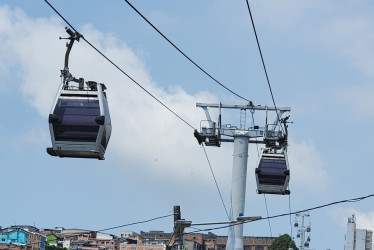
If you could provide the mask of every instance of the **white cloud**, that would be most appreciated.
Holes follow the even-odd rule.
[[[329,211],[329,215],[342,230],[346,230],[347,225],[348,217],[350,217],[354,214],[356,218],[356,228],[359,229],[374,230],[374,211],[363,212],[354,208],[348,208],[339,207],[332,209]]]
[[[105,83],[108,88],[107,92],[113,127],[113,132],[108,149],[114,152],[123,164],[128,161],[137,162],[135,168],[144,173],[163,179],[175,178],[180,181],[188,175],[194,174],[194,177],[208,182],[212,180],[211,174],[204,155],[193,135],[193,130],[168,111],[105,60],[82,40],[78,43],[75,43],[70,55],[70,71],[74,76]],[[22,80],[19,86],[22,90],[23,94],[29,98],[31,103],[43,116],[47,117],[50,108],[60,82],[59,71],[63,66],[65,50],[65,41],[58,40],[59,36],[64,35],[64,26],[53,18],[45,18],[33,19],[29,18],[20,10],[13,11],[7,8],[1,8],[0,12],[3,19],[1,30],[0,42],[8,48],[7,52],[19,65],[22,70]],[[175,85],[165,89],[154,83],[145,65],[131,49],[124,43],[120,43],[112,36],[104,34],[87,24],[80,30],[86,38],[115,62],[144,87],[194,127],[198,127],[200,119],[205,119],[203,110],[196,109],[195,105],[197,101],[217,102],[217,98],[209,92],[200,92],[194,95],[187,94],[182,88]],[[227,176],[227,167],[225,163],[231,163],[231,152],[223,155],[222,151],[227,151],[224,146],[220,151],[214,150],[208,150],[217,177],[220,181]]]
[[[368,32],[374,24],[372,17],[363,15],[358,16],[342,17],[338,17],[329,21],[320,31],[320,36],[321,42],[330,49],[338,53],[347,57],[351,60],[352,64],[370,76],[374,76],[374,49],[372,45],[374,42],[374,35],[372,32]]]
[[[291,175],[290,188],[294,190],[307,190],[313,194],[317,194],[321,193],[327,189],[328,185],[328,181],[329,179],[327,171],[326,171],[323,158],[314,146],[312,142],[307,141],[301,142],[295,142],[291,141],[290,143],[291,145],[288,151],[288,156],[290,167]]]
[[[110,64],[82,40],[75,44],[70,55],[70,71],[74,76],[105,83],[108,88],[107,93],[111,113],[113,128],[112,136],[108,148],[120,161],[117,167],[122,168],[125,174],[129,167],[140,173],[157,178],[161,181],[174,180],[189,186],[192,181],[215,188],[213,180],[204,153],[193,136],[193,130],[168,111]],[[46,18],[30,19],[20,10],[13,11],[6,8],[0,8],[2,23],[0,37],[0,42],[8,47],[7,53],[20,65],[22,78],[20,88],[31,103],[46,119],[60,82],[59,71],[63,66],[65,50],[65,42],[57,39],[64,34],[64,26],[54,18]],[[148,90],[197,129],[201,120],[205,119],[204,112],[195,107],[196,102],[218,102],[217,97],[208,92],[200,92],[193,95],[185,92],[181,87],[174,85],[165,90],[154,82],[146,66],[128,46],[111,35],[104,34],[90,25],[86,25],[80,29],[85,37]],[[326,187],[327,175],[323,167],[323,160],[311,143],[293,143],[289,153],[292,175],[292,185],[319,192]],[[231,180],[233,143],[226,143],[220,148],[206,148],[220,188],[228,190]],[[256,157],[249,157],[249,178],[254,178],[252,166],[256,164]],[[132,162],[133,166],[127,166],[127,162]]]
[[[351,119],[355,120],[358,118],[362,119],[365,117],[370,120],[373,114],[374,116],[374,103],[372,99],[374,91],[374,85],[369,83],[364,84],[357,84],[353,86],[347,86],[338,90],[334,91],[333,95],[335,96],[335,100],[338,105],[344,105],[344,109],[347,110],[347,114]]]

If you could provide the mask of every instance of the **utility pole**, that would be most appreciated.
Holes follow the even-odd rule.
[[[181,219],[181,215],[180,206],[174,206],[174,242],[173,249],[181,249],[182,246],[183,248],[184,242],[184,229],[191,226],[191,221],[186,221]]]
[[[268,144],[264,135],[268,134],[268,129],[272,133],[280,123],[281,117],[284,112],[288,112],[292,109],[285,107],[278,107],[256,106],[250,101],[248,105],[237,105],[211,104],[197,103],[196,106],[204,110],[207,120],[201,121],[200,126],[200,132],[195,130],[194,134],[199,144],[203,143],[207,146],[220,146],[221,142],[234,142],[233,164],[232,171],[231,194],[231,208],[230,221],[236,221],[238,217],[243,217],[245,209],[245,197],[247,170],[248,148],[248,143],[259,143]],[[276,111],[276,118],[270,129],[267,124],[263,127],[255,126],[246,128],[246,110],[250,110],[252,114],[256,111],[266,111],[266,116],[269,111]],[[229,228],[228,239],[226,250],[243,250],[243,223],[236,224]],[[230,124],[221,125],[221,109],[227,109],[235,109],[240,110],[240,123],[239,128]],[[218,124],[212,120],[208,108],[219,108]],[[264,137],[263,141],[256,139],[259,137]],[[275,137],[278,140],[282,138]]]

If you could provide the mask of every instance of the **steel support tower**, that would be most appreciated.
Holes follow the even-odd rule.
[[[197,103],[196,106],[202,108],[205,112],[207,120],[202,121],[200,125],[200,132],[195,131],[195,136],[200,144],[204,143],[207,146],[220,146],[221,142],[234,142],[233,164],[232,169],[231,196],[231,206],[230,221],[238,221],[238,217],[244,216],[245,208],[245,197],[247,173],[248,147],[249,143],[260,143],[267,144],[265,138],[267,134],[272,134],[281,123],[282,114],[291,110],[289,107],[278,107],[256,106],[251,102],[247,105],[235,105],[213,104],[209,104]],[[250,110],[253,114],[256,111],[276,111],[276,117],[274,123],[270,124],[266,124],[262,127],[254,126],[246,128],[245,115],[246,110]],[[226,250],[243,250],[243,224],[239,223],[229,228],[228,239]],[[221,109],[233,109],[240,110],[240,127],[232,126],[231,124],[221,125]],[[208,108],[214,108],[219,109],[218,123],[214,122],[211,118]],[[256,138],[264,138],[264,140]]]

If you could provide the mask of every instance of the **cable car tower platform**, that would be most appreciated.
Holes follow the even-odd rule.
[[[256,143],[265,144],[267,150],[266,154],[283,156],[282,162],[277,158],[265,163],[260,159],[256,173],[258,193],[285,194],[289,194],[288,188],[289,172],[285,154],[287,146],[287,127],[286,122],[289,117],[281,118],[285,112],[290,112],[292,108],[286,107],[280,107],[256,106],[250,101],[248,105],[239,105],[211,104],[197,103],[196,106],[203,109],[207,119],[200,122],[200,132],[195,130],[194,135],[200,144],[204,143],[207,146],[213,146],[220,147],[221,142],[234,142],[234,146],[231,191],[231,201],[230,220],[234,220],[239,217],[244,216],[247,169],[248,149],[249,143]],[[266,119],[265,126],[261,127],[260,126],[246,127],[246,111],[249,110],[252,114],[256,111],[266,111],[266,117],[269,112],[276,112],[276,120],[272,123],[268,124]],[[243,224],[237,224],[229,228],[228,241],[226,247],[227,250],[243,250]],[[240,110],[240,126],[237,127],[230,124],[222,125],[221,118],[221,109],[233,109]],[[209,111],[212,108],[219,109],[218,122],[212,121]],[[287,171],[283,171],[279,174],[275,170],[280,168],[286,167]],[[265,174],[269,172],[266,168],[270,166],[270,176]]]

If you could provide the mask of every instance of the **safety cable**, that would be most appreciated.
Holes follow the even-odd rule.
[[[169,214],[167,215],[161,216],[146,220],[130,223],[118,226],[116,226],[104,229],[98,230],[97,231],[97,232],[101,232],[110,230],[124,227],[132,225],[141,224],[149,222],[160,219],[169,217],[175,215],[173,214]]]
[[[268,206],[266,196],[267,195],[263,194],[266,210],[268,219],[268,223],[271,237],[273,237],[272,234],[271,221],[270,223],[269,215]],[[252,120],[252,124],[253,128],[255,126],[254,115],[255,110],[252,110],[251,108],[250,112],[251,112]],[[257,163],[259,160],[260,156],[258,146],[258,145],[256,142],[257,154]],[[257,143],[257,136],[256,138],[255,136],[255,140]]]
[[[273,237],[271,225],[270,221],[269,216],[268,206],[266,196],[267,195],[263,194],[265,202],[266,209],[268,221],[269,229],[270,229],[270,233],[271,237]]]
[[[182,121],[190,127],[195,130],[195,128],[189,123],[176,113],[167,106],[151,93],[140,84],[128,74],[121,68],[111,60],[104,54],[92,44],[82,35],[81,34],[81,38],[89,45],[95,50],[109,62],[125,75],[132,81],[159,103],[172,113]],[[212,167],[205,149],[203,145],[203,148],[214,179],[225,210],[228,217],[228,213],[219,188]],[[65,22],[67,24],[76,32],[78,33],[76,29],[60,14],[58,10],[53,7],[48,1],[49,0],[44,0]],[[110,229],[105,229],[108,230]]]
[[[253,18],[250,7],[249,2],[249,0],[246,0],[247,5],[251,21],[257,44],[261,59],[263,67],[268,85],[271,96],[276,113],[278,117],[278,121],[283,132],[285,132],[283,128],[281,123],[279,114],[278,113],[276,104],[269,78],[265,64],[261,48],[257,34]]]
[[[289,199],[289,207],[290,221],[290,228],[291,238],[293,235],[293,230],[292,223],[291,210],[292,212],[291,207],[291,197],[290,193],[288,197]]]
[[[142,224],[153,221],[158,220],[160,219],[169,217],[175,215],[173,214],[169,214],[167,215],[161,216],[146,220],[130,223],[118,226],[113,227],[100,230],[93,230],[91,231],[87,230],[87,232],[102,232],[110,230],[115,229],[132,225],[141,224]],[[55,240],[48,240],[48,239],[45,241],[41,241],[31,242],[30,245],[32,245],[44,242],[53,241]],[[169,242],[171,240],[170,238]],[[20,228],[22,228],[21,226]],[[71,237],[73,237],[72,235]]]
[[[242,224],[255,222],[258,221],[268,219],[273,219],[277,218],[296,214],[324,208],[327,207],[343,203],[347,203],[351,202],[352,203],[361,201],[368,198],[374,197],[374,194],[371,194],[366,196],[355,198],[349,199],[333,202],[326,204],[310,208],[297,211],[294,212],[281,214],[263,218],[257,220],[251,221],[247,221],[234,223],[229,225],[212,228],[197,230],[192,232],[186,233],[185,234],[195,233],[198,232],[209,231],[226,228],[233,227],[233,226]],[[203,225],[202,223],[199,225]]]
[[[102,52],[98,49],[92,44],[82,35],[81,34],[81,38],[102,56],[110,63],[126,76],[134,83],[149,95],[155,100],[163,106],[169,111],[191,128],[195,130],[195,128],[165,104],[144,87],[128,74],[120,67],[111,60]],[[77,31],[59,12],[47,1],[49,0],[43,0],[65,21],[66,25],[67,23],[76,33]]]
[[[290,243],[289,248],[291,248],[291,245],[293,241],[293,231],[292,222],[291,207],[291,194],[289,194],[289,212],[290,216],[289,214],[290,231],[291,235],[290,234],[291,239]]]
[[[201,144],[205,154],[207,160],[212,174],[213,178],[219,194],[224,208],[227,216],[230,221],[230,217],[228,212],[224,201],[220,190],[215,176],[209,159],[204,145],[202,144]]]
[[[154,25],[137,9],[127,0],[123,0],[140,16],[157,32],[170,44],[180,53],[188,60],[206,75],[219,85],[224,88],[231,93],[240,98],[248,102],[251,101],[246,98],[243,97],[230,89],[215,78],[200,66],[185,53],[169,39]]]
[[[86,38],[82,37],[82,39],[101,55],[109,62],[125,75],[132,81],[137,85],[155,100],[158,102],[183,122],[194,130],[195,130],[195,128],[178,114],[172,110],[165,104],[151,93],[140,84],[134,79],[129,75],[121,68],[106,56],[98,49],[87,40]]]

